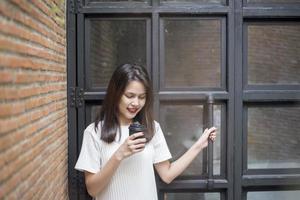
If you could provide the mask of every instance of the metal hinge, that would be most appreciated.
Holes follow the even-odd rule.
[[[75,14],[76,14],[76,7],[75,0],[69,0],[69,9],[70,13]]]
[[[73,14],[78,14],[80,9],[83,7],[82,4],[82,0],[70,0],[69,3],[70,12]]]
[[[70,87],[70,105],[71,107],[75,107],[77,108],[82,107],[84,100],[84,90],[83,88],[75,87]]]

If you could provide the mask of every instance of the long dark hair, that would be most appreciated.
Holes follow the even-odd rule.
[[[120,129],[119,114],[119,103],[122,96],[125,90],[127,85],[132,81],[138,81],[142,83],[145,88],[146,92],[146,101],[144,106],[140,112],[136,116],[134,120],[138,121],[142,124],[147,127],[147,131],[144,132],[147,142],[151,140],[154,134],[153,104],[153,94],[152,85],[148,74],[145,68],[139,65],[133,64],[125,64],[116,68],[110,80],[107,90],[106,95],[103,102],[101,110],[97,116],[95,122],[95,130],[101,122],[101,139],[106,142],[110,143],[114,141],[117,133],[117,130]]]

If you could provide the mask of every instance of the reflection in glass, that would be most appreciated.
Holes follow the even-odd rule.
[[[203,105],[161,105],[160,112],[160,117],[162,129],[164,133],[170,150],[172,154],[173,160],[176,160],[194,144],[203,132]],[[199,155],[185,171],[184,170],[183,176],[190,175],[202,175],[205,171],[203,168],[203,156],[202,151]],[[214,145],[214,174],[220,174],[220,135]],[[218,127],[219,132],[221,119],[220,121],[221,106],[216,106],[214,110],[214,122],[216,127]]]
[[[148,0],[88,0],[91,2],[148,2]]]
[[[126,63],[138,63],[146,66],[146,20],[91,20],[90,37],[90,46],[88,58],[89,62],[88,70],[90,70],[90,80],[86,80],[92,82],[92,87],[106,87],[113,71],[118,65]]]
[[[165,196],[164,200],[220,200],[220,194],[218,193],[166,193]]]
[[[223,0],[162,0],[165,2],[176,2],[181,3],[182,1],[182,3],[186,2],[190,2],[204,4],[217,4],[217,3],[219,4],[225,1]]]
[[[248,192],[247,195],[247,200],[284,200],[294,200],[299,199],[300,193],[300,191],[294,190],[296,191],[266,191],[252,192]]]
[[[189,20],[188,19],[184,20],[183,19],[173,20],[168,19],[164,22],[165,52],[165,87],[220,87],[221,67],[221,21],[217,19]]]
[[[248,0],[248,3],[279,3],[283,4],[294,3],[299,3],[300,1],[300,0]]]
[[[299,84],[300,82],[300,23],[288,24],[273,24],[249,25],[248,28],[248,84]]]
[[[300,136],[299,132],[300,128],[300,107],[290,107],[286,106],[278,107],[249,107],[248,110],[248,168],[300,168]]]
[[[101,108],[100,104],[99,106],[91,106],[91,120],[92,122],[95,121],[96,117],[98,114],[99,113],[100,113]]]

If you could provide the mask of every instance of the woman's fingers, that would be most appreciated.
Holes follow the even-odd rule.
[[[216,127],[212,127],[208,129],[207,127],[204,131],[204,135],[207,135],[205,136],[213,141],[216,139],[216,132],[217,128]]]
[[[144,149],[145,145],[145,143],[141,143],[137,144],[133,144],[128,146],[128,147],[130,151],[135,153],[140,151]]]
[[[127,146],[130,152],[135,153],[139,152],[144,149],[146,141],[146,138],[142,137],[145,135],[141,132],[137,133],[136,133],[130,136],[127,140]]]
[[[146,138],[139,138],[132,140],[128,140],[127,143],[129,145],[135,145],[141,143],[146,143]]]
[[[135,133],[130,136],[129,135],[129,139],[134,140],[139,137],[143,137],[144,135],[144,133],[142,132],[137,132],[139,133]]]
[[[209,137],[213,142],[216,138],[216,132],[217,128],[213,127],[212,127],[208,130],[209,134]]]
[[[212,138],[216,138],[216,135],[214,134],[212,134],[208,137]]]
[[[211,133],[215,132],[217,129],[216,127],[210,127],[212,128],[208,129],[208,132]]]
[[[133,150],[132,151],[136,153],[137,152],[139,152],[143,150],[145,146],[145,143],[140,143],[142,144],[135,145]]]
[[[205,132],[203,133],[208,135],[216,131],[218,129],[216,127],[212,127],[208,129],[207,127],[204,131]]]
[[[210,136],[209,138],[213,141],[215,141],[216,137],[217,136]]]
[[[207,127],[204,131],[204,134],[208,134],[208,129]]]
[[[134,140],[133,139],[133,144],[146,143],[146,138],[139,138]]]

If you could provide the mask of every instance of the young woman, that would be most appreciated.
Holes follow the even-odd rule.
[[[169,183],[184,171],[202,149],[208,145],[208,139],[215,140],[216,134],[216,128],[206,129],[202,135],[192,147],[176,161],[170,162],[171,155],[159,124],[153,119],[152,112],[153,97],[150,79],[145,68],[137,65],[126,64],[117,68],[113,74],[108,86],[107,93],[103,103],[101,111],[95,122],[89,125],[84,132],[83,141],[81,151],[77,162],[75,168],[85,173],[85,180],[87,189],[89,194],[99,200],[157,200],[157,195],[154,168],[164,182]],[[135,133],[129,137],[128,126],[135,121],[138,121],[146,127],[147,131]]]

